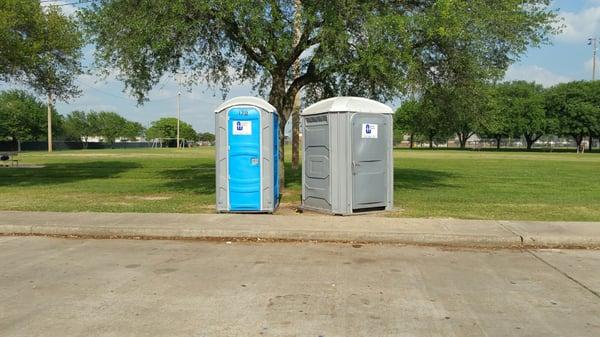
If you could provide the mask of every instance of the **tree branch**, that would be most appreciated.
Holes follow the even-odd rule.
[[[246,38],[240,29],[238,24],[234,21],[223,17],[222,21],[226,24],[226,28],[232,40],[240,44],[240,45],[252,60],[263,66],[268,69],[272,69],[273,65],[267,56],[263,54],[257,53],[254,49],[248,42]]]

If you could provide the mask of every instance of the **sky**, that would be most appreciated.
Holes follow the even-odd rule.
[[[563,20],[564,28],[562,33],[552,38],[552,44],[530,49],[514,64],[507,71],[505,79],[535,81],[547,87],[558,83],[592,78],[592,47],[586,44],[589,37],[600,37],[600,0],[554,0],[552,6]],[[150,101],[139,107],[134,99],[123,92],[123,83],[111,77],[104,79],[94,75],[85,74],[79,77],[77,83],[84,92],[81,96],[68,102],[59,102],[55,105],[60,114],[65,115],[74,110],[105,110],[117,112],[128,119],[139,122],[148,128],[151,122],[163,117],[176,117],[176,99],[178,88],[175,79],[171,76],[165,76],[157,87],[150,92]],[[222,93],[198,84],[190,90],[181,90],[181,119],[189,123],[199,132],[214,132],[214,109],[223,102]],[[258,95],[247,84],[234,84],[226,99],[243,95]],[[91,64],[93,60],[93,47],[87,47],[84,52],[84,64]],[[73,6],[61,6],[68,13],[72,13],[77,9]],[[0,82],[0,89],[8,89],[16,86]],[[55,3],[73,2],[73,0],[59,0]],[[394,103],[389,104],[394,108]]]

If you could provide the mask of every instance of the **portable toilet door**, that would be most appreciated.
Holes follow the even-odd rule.
[[[216,111],[216,158],[217,212],[273,212],[277,207],[279,200],[278,173],[277,167],[279,153],[278,144],[278,116],[274,107],[264,100],[252,97],[238,97],[222,104]]]
[[[391,138],[389,131],[388,115],[371,113],[355,113],[351,118],[351,159],[352,181],[352,210],[385,209],[388,204],[388,188],[390,183],[388,177],[388,155],[389,149],[388,142]]]
[[[230,127],[228,130],[228,138],[229,150],[228,155],[229,173],[229,202],[231,211],[256,211],[261,210],[261,170],[260,159],[261,155],[260,126],[261,119],[259,110],[254,107],[245,107],[242,106],[229,109],[227,113]]]

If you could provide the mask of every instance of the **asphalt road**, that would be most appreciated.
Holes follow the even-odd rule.
[[[385,245],[365,245],[277,243],[223,243],[168,241],[84,240],[29,237],[0,237],[0,336],[329,336],[568,336],[573,337],[600,336],[600,251],[554,250],[545,251],[463,250]]]

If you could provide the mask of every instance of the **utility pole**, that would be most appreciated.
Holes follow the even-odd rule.
[[[596,64],[597,44],[597,37],[593,37],[593,38],[588,39],[588,45],[592,45],[593,49],[592,70],[593,74],[592,75],[592,81],[595,81],[596,73]],[[591,152],[593,148],[593,135],[591,134],[590,133],[588,143],[589,151]]]
[[[177,98],[177,140],[177,149],[180,149],[180,99],[181,93],[182,92],[178,91]]]
[[[300,91],[295,95],[292,111],[292,168],[296,170],[299,166],[299,153],[300,141],[299,137],[300,131],[300,112],[301,102]],[[302,34],[301,29],[301,15],[302,5],[301,0],[294,0],[295,13],[294,20],[294,37],[293,41],[294,45],[298,44]],[[295,78],[300,77],[300,62],[297,58],[293,65],[293,73]]]
[[[177,145],[177,149],[180,149],[180,107],[181,87],[181,74],[179,73],[178,72],[175,76],[178,85],[177,102],[177,133],[176,137]]]
[[[592,45],[593,46],[593,50],[592,69],[593,67],[592,81],[595,81],[596,71],[596,64],[597,44],[597,38],[595,37],[588,39],[588,45]]]
[[[53,151],[52,128],[52,96],[50,92],[48,92],[47,97],[47,130],[48,152],[52,152]]]

